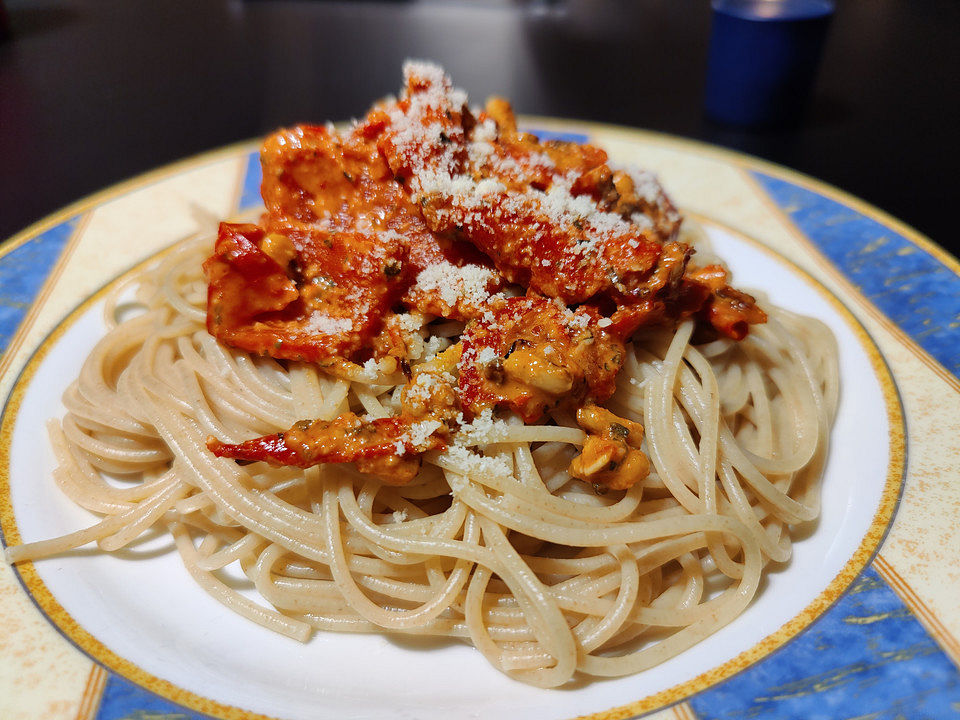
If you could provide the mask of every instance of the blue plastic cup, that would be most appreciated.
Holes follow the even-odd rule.
[[[706,88],[705,110],[712,119],[728,124],[751,127],[784,125],[796,122],[801,118],[815,77],[827,29],[835,7],[833,0],[712,0],[713,16]]]

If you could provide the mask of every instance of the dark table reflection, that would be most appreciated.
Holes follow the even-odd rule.
[[[141,0],[6,1],[13,37],[0,46],[0,239],[70,201],[139,172],[203,150],[263,134],[283,124],[360,116],[373,99],[399,89],[401,62],[409,56],[439,61],[476,102],[495,92],[509,97],[519,112],[609,122],[657,130],[722,144],[799,169],[849,190],[910,223],[956,253],[959,248],[949,199],[956,190],[958,103],[960,5],[953,0],[839,1],[809,113],[796,127],[758,132],[722,127],[704,119],[702,105],[711,9],[705,0],[595,0],[326,2]]]

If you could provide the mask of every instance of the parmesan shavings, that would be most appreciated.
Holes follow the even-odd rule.
[[[488,475],[503,476],[512,474],[512,468],[505,459],[497,457],[487,457],[474,452],[465,447],[455,445],[449,447],[441,456],[450,460],[455,466],[457,471],[466,475]],[[451,477],[451,488],[456,491],[461,483],[455,483]]]
[[[437,389],[444,383],[452,386],[456,384],[456,380],[451,373],[447,372],[440,373],[434,372],[419,372],[412,382],[407,385],[405,390],[407,398],[414,402],[427,403],[431,401]]]
[[[509,427],[506,422],[494,418],[492,409],[488,408],[475,416],[472,422],[466,422],[462,414],[458,414],[457,421],[460,429],[454,439],[455,443],[463,446],[484,445],[502,441],[507,435]]]
[[[490,347],[483,347],[476,353],[476,362],[485,365],[490,363],[499,358],[498,354]]]
[[[311,333],[332,335],[349,332],[353,329],[353,324],[351,318],[335,318],[319,312],[314,312],[304,326],[307,331]]]
[[[430,436],[444,424],[437,420],[425,420],[417,423],[414,423],[404,437],[409,443],[419,450],[425,449],[426,443]]]
[[[460,268],[446,260],[428,265],[416,278],[416,288],[427,293],[436,293],[448,305],[453,309],[458,303],[479,306],[489,302],[492,296],[487,289],[490,283],[494,281],[496,275],[492,270],[476,265],[466,265]]]

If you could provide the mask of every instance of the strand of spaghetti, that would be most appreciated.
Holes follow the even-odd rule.
[[[107,382],[107,378],[115,377],[112,371],[115,364],[135,351],[142,348],[154,330],[154,318],[152,314],[147,314],[127,320],[114,332],[107,335],[96,344],[82,367],[76,383],[79,394],[89,401],[85,409],[86,414],[102,423],[106,427],[125,429],[134,434],[145,431],[145,426],[124,413],[112,416],[106,409],[112,406],[115,398],[115,384]]]
[[[817,516],[818,508],[805,505],[791,498],[767,479],[745,455],[743,451],[738,447],[729,431],[721,430],[720,441],[724,456],[743,478],[754,493],[776,511],[777,517],[790,524],[811,520]]]
[[[618,569],[614,568],[611,572],[591,582],[580,582],[575,590],[572,586],[562,587],[552,586],[551,591],[559,604],[566,610],[586,614],[601,615],[609,612],[613,602],[607,595],[620,587],[621,581]],[[637,604],[632,610],[630,616],[632,622],[641,621],[650,625],[667,626],[681,626],[689,623],[710,612],[712,606],[721,602],[722,593],[700,607],[689,608],[683,611],[671,610],[671,614],[658,614],[656,610]],[[638,576],[642,576],[646,574],[637,559],[633,558]],[[678,559],[682,562],[685,557],[694,557],[693,555],[681,553],[670,559]],[[701,536],[699,543],[691,549],[704,545]],[[648,573],[657,568],[647,568]],[[729,587],[724,593],[731,592]],[[588,592],[590,597],[585,597]]]
[[[507,515],[518,518],[521,525],[526,518],[535,519],[547,526],[557,528],[559,533],[565,529],[587,531],[594,529],[598,531],[618,526],[615,522],[576,517],[574,512],[564,513],[556,512],[535,496],[531,499],[508,497],[496,499],[498,510],[501,516]],[[477,487],[469,487],[463,491],[466,497],[477,499],[481,504],[492,502],[483,490]],[[496,485],[495,481],[489,478],[478,478],[473,481],[478,485]],[[566,501],[568,505],[576,507],[576,503]],[[535,535],[543,539],[554,539]],[[520,527],[512,527],[519,531]]]
[[[199,348],[204,359],[209,362],[211,358],[224,366],[223,376],[229,377],[236,386],[256,395],[261,401],[273,404],[279,409],[287,409],[295,398],[292,377],[301,365],[293,365],[286,371],[282,370],[272,358],[254,358],[245,354],[229,352],[201,328],[192,335],[193,341]]]
[[[409,538],[397,533],[395,529],[389,526],[376,526],[360,512],[356,499],[350,488],[344,485],[339,492],[340,509],[352,528],[368,541],[388,549],[426,557],[435,555],[459,558],[490,567],[493,572],[499,572],[501,566],[496,556],[487,549],[465,540],[460,541],[443,539]],[[468,513],[465,522],[471,519]]]
[[[620,583],[616,562],[612,562],[603,569],[603,573],[582,574],[563,582],[555,584],[551,587],[551,591],[564,608],[578,612],[600,614],[608,612],[610,600],[604,596],[616,590]],[[647,548],[631,550],[632,561],[635,565],[638,575],[643,575],[705,546],[705,536],[701,532],[656,543]],[[607,557],[614,558],[608,550]]]
[[[291,420],[283,405],[279,405],[271,398],[263,396],[259,389],[258,384],[246,385],[241,382],[239,375],[232,373],[225,375],[215,371],[196,349],[194,338],[182,337],[177,340],[177,348],[181,357],[176,361],[176,365],[188,370],[210,395],[230,397],[230,404],[238,415],[264,420],[276,427],[282,427]]]
[[[276,410],[266,410],[266,404],[259,408],[257,404],[236,400],[242,393],[242,389],[235,389],[222,379],[206,377],[193,373],[183,361],[178,360],[174,364],[180,371],[183,382],[193,387],[195,393],[199,392],[206,410],[202,420],[209,421],[213,416],[219,420],[213,425],[232,429],[232,435],[242,433],[244,428],[250,428],[245,432],[268,432],[287,425],[290,421],[290,415]],[[186,387],[180,387],[180,393],[187,397]],[[194,413],[182,413],[193,418]]]
[[[587,621],[582,622],[574,630],[583,652],[592,652],[611,639],[627,620],[636,602],[640,583],[636,560],[625,544],[609,548],[610,554],[619,561],[619,581],[616,599],[603,617],[590,625],[587,633],[580,630]]]
[[[808,462],[816,447],[815,437],[806,430],[810,417],[816,417],[817,413],[802,409],[807,404],[818,404],[820,391],[811,381],[809,364],[795,347],[787,354],[793,367],[792,380],[779,368],[784,365],[780,360],[783,348],[789,348],[789,337],[778,323],[778,315],[774,310],[770,322],[773,327],[752,335],[745,349],[757,351],[762,363],[769,364],[768,377],[783,397],[790,399],[785,405],[792,409],[796,421],[795,426],[799,430],[788,439],[794,443],[793,456],[770,458],[746,453],[748,460],[762,472],[777,473],[800,469]],[[808,386],[811,393],[798,393],[798,387]]]
[[[774,434],[773,409],[758,365],[751,362],[741,374],[745,377],[744,387],[749,394],[749,398],[752,402],[752,422],[757,434],[757,448],[754,450],[748,447],[754,454],[764,457],[771,457],[774,450]],[[739,364],[733,367],[739,368]]]
[[[354,534],[352,539],[355,553],[357,547],[361,548],[360,552],[371,554],[391,564],[402,565],[422,564],[428,557],[409,553],[401,549],[392,549],[383,547],[377,543],[371,543],[361,536]],[[360,493],[355,492],[354,483],[348,481],[344,484],[353,491],[344,493],[345,500],[349,501],[356,517],[362,517],[364,522],[373,524],[373,505],[376,494],[376,482],[371,479],[362,482]],[[403,535],[398,532],[400,525],[395,522],[386,526],[395,537]],[[459,532],[459,525],[452,528],[453,532],[451,537]],[[456,510],[447,517],[456,520]],[[443,535],[429,533],[428,537],[442,537]],[[348,525],[347,532],[352,534],[354,529]]]
[[[578,446],[583,444],[586,438],[586,433],[578,427],[574,427],[539,425],[508,425],[502,422],[494,423],[493,428],[483,432],[466,432],[458,440],[465,446],[505,442],[514,443],[558,442],[567,443]]]
[[[349,571],[340,537],[340,517],[338,497],[347,486],[341,482],[339,488],[330,481],[323,491],[322,503],[326,529],[325,536],[328,552],[332,559],[330,566],[333,575],[350,606],[366,619],[380,626],[389,628],[414,626],[435,618],[448,607],[467,582],[469,575],[469,568],[467,564],[458,565],[451,574],[443,591],[415,609],[387,611],[371,601],[360,591]]]
[[[700,436],[699,453],[701,460],[701,473],[699,479],[699,495],[703,500],[705,513],[718,513],[717,481],[718,435],[724,421],[720,413],[720,403],[719,386],[715,373],[704,357],[690,345],[683,356],[699,377],[703,395],[700,399],[701,417],[689,411]],[[709,552],[720,571],[729,578],[736,579],[742,577],[742,566],[731,558],[720,537],[711,534],[707,536]],[[683,367],[683,387],[695,387],[687,376],[692,375],[689,369]]]
[[[183,298],[182,293],[177,291],[177,286],[182,285],[184,276],[187,272],[191,271],[195,278],[202,280],[202,276],[199,271],[200,263],[188,263],[182,262],[188,257],[198,255],[197,250],[203,248],[203,240],[192,243],[187,242],[182,249],[171,257],[157,270],[162,279],[159,292],[167,304],[180,315],[201,324],[205,323],[205,310],[197,307]]]
[[[191,489],[186,484],[174,479],[169,488],[158,492],[155,505],[147,501],[140,504],[144,506],[141,514],[129,516],[123,527],[117,532],[98,539],[97,544],[103,550],[108,552],[117,550],[127,545],[147,530],[182,497]]]
[[[759,519],[739,485],[731,481],[732,475],[724,470],[721,476],[721,481],[737,517],[751,529],[766,555],[776,560],[786,560],[789,556],[789,547],[778,547],[774,545],[759,523]],[[700,416],[705,411],[704,403],[690,401],[685,406],[696,426],[700,430],[701,440],[713,441],[713,445],[709,450],[711,461],[709,472],[710,482],[705,486],[710,495],[707,500],[705,510],[714,513],[717,509],[717,498],[713,493],[716,486],[715,479],[717,472],[715,460],[717,434],[714,432],[706,433],[703,427],[714,428],[721,433],[726,424],[719,420],[704,422]],[[711,543],[710,551],[722,572],[730,577],[739,577],[740,567],[731,560],[722,545]],[[685,358],[697,372],[703,382],[710,382],[714,376],[705,359],[693,349],[688,348]],[[692,387],[688,381],[683,384],[684,389]],[[690,374],[689,370],[680,372],[682,376]]]
[[[554,667],[543,667],[527,677],[531,683],[541,687],[556,687],[567,681],[574,673],[577,663],[577,650],[575,640],[566,620],[542,583],[529,569],[508,541],[500,525],[481,515],[479,521],[484,540],[504,565],[504,570],[498,572],[500,579],[505,582],[525,613],[526,620],[533,630],[540,645],[554,660]]]
[[[76,417],[89,432],[106,432],[118,435],[124,435],[146,442],[150,440],[150,429],[124,413],[118,415],[110,412],[110,408],[115,408],[115,391],[105,392],[97,398],[88,398],[81,394],[78,381],[74,381],[63,394],[62,401],[68,413]],[[98,399],[107,401],[105,405],[97,404]]]
[[[392,511],[388,514],[395,519],[399,516],[405,521],[403,527],[415,527],[407,524],[422,520],[427,522],[421,524],[428,527],[432,524],[434,516],[425,511],[422,507],[401,494],[393,487],[381,485],[378,489],[377,499]],[[380,514],[383,522],[387,522],[387,513]]]
[[[657,643],[621,657],[606,657],[588,654],[581,659],[581,670],[591,675],[612,676],[636,673],[661,663],[687,649],[721,627],[727,624],[746,607],[756,592],[758,586],[763,563],[759,547],[745,536],[743,548],[745,559],[743,577],[737,585],[734,592],[726,596],[723,605],[715,609],[710,615],[680,629],[673,634]]]
[[[438,516],[438,523],[428,528],[422,528],[424,532],[415,534],[421,537],[456,540],[466,514],[462,503],[453,502],[447,512]],[[429,557],[405,551],[402,547],[398,549],[386,548],[359,535],[354,535],[355,544],[361,545],[363,552],[373,555],[395,565],[423,564]],[[360,492],[344,492],[344,501],[350,504],[352,517],[362,517],[364,524],[375,524],[373,518],[373,504],[377,489],[375,481],[368,479],[362,485]],[[406,522],[377,525],[385,528],[396,538],[416,536],[408,531]],[[354,528],[348,525],[347,532],[354,532]]]
[[[331,420],[337,416],[348,407],[347,398],[351,382],[343,380],[333,380],[326,385],[322,387],[323,402],[316,410],[316,418],[323,420]]]
[[[318,520],[309,513],[298,510],[265,494],[244,489],[236,476],[241,472],[235,464],[212,456],[177,412],[150,397],[148,388],[144,387],[138,394],[138,399],[144,406],[150,404],[156,429],[183,463],[182,467],[190,482],[209,496],[219,510],[240,524],[306,557],[326,562],[327,558],[319,542]]]
[[[176,511],[181,515],[186,516],[196,513],[200,513],[215,509],[215,505],[212,498],[201,492],[178,501],[175,507]]]
[[[53,473],[56,483],[69,498],[85,509],[102,514],[111,514],[121,512],[130,507],[134,503],[152,494],[163,481],[161,477],[153,480],[146,478],[140,484],[127,487],[116,487],[104,481],[103,477],[93,469],[85,454],[70,446],[59,425],[54,419],[46,423],[57,465]]]
[[[266,543],[264,539],[252,533],[247,533],[237,540],[212,553],[199,556],[197,560],[197,565],[201,570],[210,571],[221,569],[231,563],[254,554]]]
[[[315,628],[326,631],[364,633],[378,632],[383,630],[374,624],[360,618],[333,614],[324,617],[313,613],[305,613],[302,617],[305,621],[310,622]],[[470,635],[465,623],[440,618],[424,626],[416,628],[396,630],[395,632],[406,635],[431,635],[452,638],[459,638],[470,639]],[[509,640],[507,635],[502,639]]]
[[[248,355],[230,353],[229,357],[233,360],[236,374],[242,386],[253,388],[262,398],[279,405],[289,405],[293,399],[287,371],[280,367],[273,359],[265,357],[254,358]],[[208,352],[205,344],[204,353]]]
[[[659,382],[647,384],[644,422],[647,438],[647,449],[652,464],[671,493],[690,513],[697,512],[701,505],[700,500],[691,491],[682,478],[670,471],[670,463],[659,441],[662,436],[665,442],[668,434],[667,421],[675,415],[670,406],[678,369],[684,350],[693,330],[693,325],[690,321],[681,324],[671,342],[666,356],[663,361]]]
[[[108,471],[123,472],[126,468],[125,463],[146,468],[169,459],[169,453],[165,450],[153,447],[139,447],[129,444],[120,445],[116,442],[109,442],[95,438],[83,432],[78,426],[74,416],[67,416],[62,423],[62,429],[65,435],[70,442],[89,456],[98,458],[98,465]]]
[[[390,529],[396,537],[412,536],[426,536],[453,539],[462,525],[467,512],[466,506],[455,498],[451,503],[449,508],[440,513],[429,515],[424,514],[422,518],[407,519],[403,522],[394,524]],[[406,505],[400,505],[401,509]]]
[[[770,472],[783,471],[770,461],[752,455],[741,449],[729,429],[721,426],[720,437],[721,452],[741,474],[755,492],[772,506],[779,510],[778,516],[786,522],[798,522],[811,519],[816,516],[818,508],[801,504],[779,489],[763,475],[757,465],[759,463],[774,467]]]
[[[222,542],[233,543],[245,535],[244,529],[229,522],[218,516],[215,506],[211,505],[210,509],[204,512],[197,512],[186,515],[177,510],[181,500],[167,516],[165,520],[169,521],[180,522],[192,530],[196,530],[203,534],[216,536]]]
[[[194,581],[219,602],[235,612],[267,628],[302,642],[306,641],[312,631],[309,624],[286,617],[276,611],[267,609],[230,588],[211,574],[200,569],[196,564],[197,552],[185,527],[180,523],[173,522],[168,525],[184,564]]]
[[[268,561],[266,550],[257,563],[264,563],[264,570],[251,574],[259,593],[274,606],[301,616],[311,616],[315,619],[337,616],[346,619],[343,596],[336,581],[297,581],[293,582],[286,578],[276,576],[270,577],[266,569]],[[462,637],[468,635],[465,626],[449,618],[436,618],[411,627],[396,628],[394,631],[415,634],[443,635],[454,634]],[[524,636],[509,629],[502,633],[498,627],[498,635],[506,639],[518,639]],[[379,626],[363,619],[359,616],[352,616],[374,629]],[[371,578],[360,578],[364,581]]]
[[[812,320],[804,324],[817,338],[817,346],[821,348],[820,372],[815,376],[813,369],[805,354],[795,338],[785,332],[782,338],[801,368],[816,405],[818,422],[817,449],[809,464],[801,471],[809,480],[806,491],[801,488],[801,497],[806,506],[813,507],[818,514],[820,507],[820,496],[817,490],[825,461],[828,444],[828,435],[836,410],[839,388],[838,370],[835,360],[837,352],[836,340],[823,324]],[[798,319],[788,313],[783,313],[788,321]],[[815,377],[823,378],[819,383]]]
[[[248,573],[259,593],[272,605],[280,609],[290,611],[298,614],[343,611],[344,600],[334,580],[307,580],[291,581],[281,577],[274,577],[272,571],[274,566],[287,551],[277,544],[268,544],[258,556],[252,572]]]
[[[129,301],[122,302],[122,298],[132,290],[135,294],[143,285],[143,277],[136,274],[132,274],[119,279],[105,298],[103,312],[101,316],[107,328],[109,335],[122,322],[124,317],[136,309],[147,311],[147,305],[135,298]]]
[[[161,488],[155,495],[115,515],[108,516],[93,526],[55,538],[8,547],[6,551],[6,559],[11,563],[37,559],[65,552],[92,542],[101,540],[126,528],[134,528],[145,529],[154,523],[172,504],[184,489],[175,478],[170,478],[165,487]]]
[[[482,565],[477,565],[468,583],[466,596],[464,604],[464,617],[471,641],[489,663],[502,672],[508,672],[503,663],[501,651],[492,637],[484,621],[483,610],[486,588],[492,576],[492,570]]]
[[[380,418],[387,417],[390,413],[377,399],[374,394],[360,387],[355,387],[354,390],[356,396],[363,406],[366,413],[375,418]]]
[[[764,528],[761,524],[761,520],[743,488],[737,480],[733,467],[726,461],[722,461],[720,467],[720,478],[731,508],[738,519],[743,522],[761,547],[765,555],[776,562],[785,562],[791,556],[791,545],[788,537],[778,543]]]
[[[630,522],[614,526],[585,528],[576,523],[561,523],[559,518],[548,521],[507,510],[471,484],[457,488],[457,495],[469,506],[483,515],[496,519],[505,527],[554,543],[586,547],[595,547],[613,544],[641,542],[656,538],[692,532],[710,531],[727,532],[737,536],[746,531],[742,523],[733,518],[717,516],[693,515],[649,522]]]
[[[202,387],[199,379],[188,366],[177,361],[176,366],[184,397],[193,409],[192,418],[205,434],[213,434],[224,438],[228,441],[241,440],[245,431],[242,425],[223,416],[223,412],[218,412],[208,401],[209,394]],[[267,432],[272,429],[271,424],[259,422],[257,418],[251,418],[246,426],[253,430]]]
[[[385,562],[379,559],[352,554],[349,559],[349,568],[351,572],[363,575],[387,575],[400,578],[405,577],[419,577],[419,568],[399,566]],[[323,579],[316,573],[312,573],[315,579]],[[325,572],[326,578],[331,577],[329,572]],[[268,544],[267,541],[261,540],[262,544]],[[301,568],[302,576],[304,568]],[[289,563],[287,569],[289,573]]]
[[[522,508],[534,505],[554,516],[568,520],[599,523],[613,523],[628,517],[634,512],[639,504],[642,493],[642,486],[635,486],[623,494],[622,498],[615,503],[607,506],[594,507],[582,505],[565,500],[547,492],[544,486],[528,485],[518,482],[510,476],[489,474],[473,476],[477,482],[501,493],[520,512],[525,512]],[[433,460],[440,467],[454,471],[458,469],[457,463],[447,460],[442,454],[428,460]],[[530,452],[526,447],[515,450],[520,458],[523,451]]]

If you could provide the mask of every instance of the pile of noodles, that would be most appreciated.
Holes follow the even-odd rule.
[[[106,304],[109,329],[63,397],[68,413],[49,428],[58,461],[55,482],[75,503],[104,517],[96,526],[66,536],[7,549],[11,562],[48,556],[94,541],[106,552],[123,547],[157,524],[171,532],[189,575],[224,606],[279,633],[306,641],[314,630],[400,633],[461,638],[471,643],[497,668],[524,682],[545,687],[560,686],[578,672],[601,677],[635,673],[670,658],[731,621],[752,601],[767,563],[787,561],[791,553],[790,527],[819,515],[819,482],[838,393],[836,342],[823,324],[764,304],[770,322],[752,327],[747,339],[691,346],[692,323],[641,333],[630,345],[609,410],[644,424],[652,473],[632,489],[602,494],[565,471],[586,437],[570,416],[556,412],[542,424],[527,426],[508,416],[484,416],[458,435],[454,447],[427,455],[420,475],[406,487],[388,487],[344,464],[301,470],[217,459],[204,446],[210,434],[230,443],[285,429],[303,418],[329,419],[349,410],[379,416],[399,409],[399,385],[366,370],[332,376],[312,365],[272,360],[220,345],[205,330],[206,285],[200,265],[210,251],[210,237],[186,241],[136,278],[139,312],[124,320],[116,296]],[[422,362],[456,339],[462,325],[438,320],[415,333],[412,365]],[[223,568],[239,566],[265,602],[254,602],[224,582]]]

